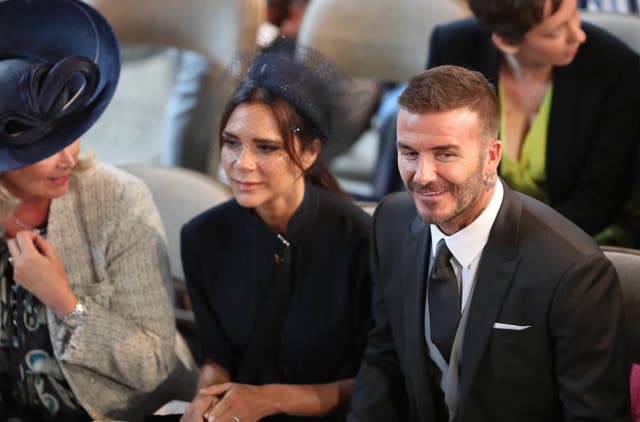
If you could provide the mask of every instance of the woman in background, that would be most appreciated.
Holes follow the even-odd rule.
[[[76,0],[8,0],[0,2],[0,121],[0,421],[80,421],[121,419],[138,421],[175,395],[175,376],[184,384],[183,398],[195,387],[196,378],[178,361],[175,350],[178,345],[173,314],[166,286],[170,279],[163,229],[149,191],[142,181],[122,171],[79,156],[81,135],[93,125],[112,98],[120,72],[119,51],[113,32],[104,18],[88,5]]]
[[[336,102],[340,79],[331,66],[316,55],[309,55],[303,62],[281,53],[270,52],[258,55],[250,68],[247,79],[240,84],[222,116],[220,137],[222,163],[234,195],[233,199],[202,214],[191,221],[182,229],[182,261],[206,362],[201,371],[199,392],[185,413],[182,421],[221,420],[249,422],[259,420],[296,421],[312,415],[323,421],[343,420],[364,346],[370,311],[371,290],[368,263],[368,215],[346,198],[319,157],[324,142],[331,142],[331,129],[340,110]]]
[[[640,133],[640,75],[638,69],[639,57],[621,41],[599,28],[581,21],[575,0],[469,0],[475,18],[436,27],[431,37],[429,67],[445,64],[461,65],[479,71],[496,86],[501,105],[501,139],[505,146],[499,174],[514,189],[542,200],[564,215],[602,243],[630,244],[629,231],[611,227],[628,197],[633,179],[632,165]]]

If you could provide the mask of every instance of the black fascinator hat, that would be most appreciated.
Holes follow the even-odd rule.
[[[230,99],[242,90],[261,88],[282,99],[313,126],[314,136],[324,142],[333,138],[335,128],[344,112],[350,84],[349,78],[317,51],[310,48],[298,45],[293,48],[290,44],[283,42],[250,54],[239,56],[227,70],[218,87],[218,93],[234,92],[226,98]]]
[[[345,79],[342,74],[317,52],[307,48],[298,50],[295,55],[279,51],[267,51],[258,55],[253,62],[248,73],[248,78],[258,86],[262,87],[282,98],[294,108],[296,112],[310,120],[318,130],[317,137],[323,141],[328,140],[331,136],[335,118],[334,113],[343,92]]]
[[[88,130],[103,112],[113,96],[118,81],[120,70],[119,48],[114,33],[104,17],[87,4],[76,0],[0,0],[0,26],[2,32],[0,46],[0,171],[7,171],[27,166],[46,158],[65,148]]]

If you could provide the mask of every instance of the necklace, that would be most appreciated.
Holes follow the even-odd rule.
[[[21,220],[16,216],[14,214],[13,218],[15,223],[23,229],[34,232],[37,235],[41,234],[40,233],[40,229],[38,228],[34,228],[28,225]]]
[[[510,87],[521,107],[526,112],[530,122],[534,120],[545,97],[551,84],[551,69],[541,71],[536,75],[525,72],[525,69],[519,64],[515,58],[510,55],[505,55],[504,67],[505,71],[506,81],[512,87]]]

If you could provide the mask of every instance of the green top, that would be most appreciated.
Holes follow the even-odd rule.
[[[524,139],[519,160],[515,162],[503,154],[500,166],[500,173],[502,177],[512,189],[527,194],[548,204],[546,185],[546,154],[547,132],[551,108],[551,101],[553,88],[551,84],[545,95],[538,112],[529,129]],[[505,126],[506,122],[505,109],[501,106],[500,126],[501,139],[505,147],[507,143]],[[499,87],[499,95],[500,103],[504,104],[502,89]]]
[[[515,161],[503,155],[500,165],[501,176],[512,189],[536,198],[548,204],[548,199],[546,185],[546,155],[547,133],[551,108],[553,85],[548,88],[538,113],[524,139],[519,160]],[[636,222],[640,221],[640,192],[638,192],[626,203],[620,216],[611,224],[599,233],[593,236],[596,242],[602,245],[635,246],[640,239],[636,237],[640,231],[640,225]],[[505,135],[505,110],[501,108],[500,124],[501,140],[505,146],[508,142]],[[498,91],[500,103],[504,104],[502,91],[499,87]]]

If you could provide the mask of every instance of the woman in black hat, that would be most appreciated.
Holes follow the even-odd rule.
[[[217,421],[297,421],[312,415],[324,421],[343,420],[364,346],[370,313],[371,288],[368,264],[368,215],[346,198],[319,158],[323,142],[331,142],[331,128],[340,109],[337,102],[340,93],[339,74],[320,57],[308,51],[303,61],[272,52],[259,55],[226,107],[221,120],[221,160],[235,198],[203,213],[184,226],[182,232],[182,260],[205,362],[201,372],[198,394],[185,413],[182,421],[202,421],[203,417]]]
[[[180,368],[175,355],[176,337],[172,308],[163,282],[170,280],[163,230],[148,190],[141,181],[117,169],[79,158],[79,138],[98,119],[113,95],[119,75],[119,52],[114,34],[104,18],[86,4],[75,0],[4,0],[0,4],[0,170],[0,421],[80,421],[114,419],[139,420],[168,399],[163,381]]]

